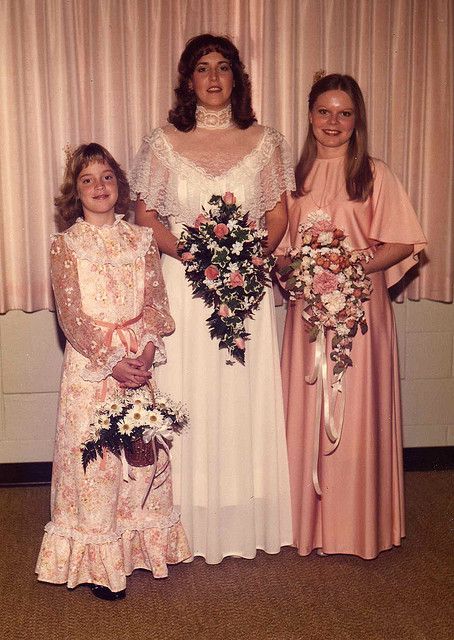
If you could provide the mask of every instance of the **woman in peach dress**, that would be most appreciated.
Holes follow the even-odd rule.
[[[363,266],[373,286],[370,300],[363,302],[369,331],[363,335],[359,332],[353,340],[351,355],[353,365],[345,371],[343,395],[345,403],[343,431],[336,449],[326,434],[323,412],[317,422],[317,383],[309,384],[306,380],[314,370],[315,342],[311,342],[302,315],[304,301],[289,302],[283,342],[282,367],[291,484],[294,542],[300,555],[306,555],[317,549],[318,554],[351,554],[370,559],[400,543],[405,534],[404,516],[401,419],[396,329],[388,288],[399,281],[408,269],[415,265],[416,255],[426,242],[411,204],[399,181],[384,162],[370,157],[367,151],[367,131],[364,101],[359,87],[352,77],[333,74],[317,80],[309,94],[309,126],[302,157],[296,171],[297,190],[289,209],[289,242],[294,248],[302,245],[298,227],[315,211],[326,212],[336,227],[344,231],[354,250],[363,251],[373,257]],[[331,336],[329,331],[325,340],[329,382],[332,382]]]

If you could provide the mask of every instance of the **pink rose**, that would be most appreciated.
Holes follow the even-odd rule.
[[[234,343],[236,347],[242,350],[246,349],[245,348],[245,342],[243,338],[237,337],[239,338],[235,338]]]
[[[313,289],[314,293],[319,294],[327,294],[337,290],[338,286],[338,278],[334,273],[323,271],[323,272],[315,274],[313,281]]]
[[[264,261],[263,258],[256,256],[255,255],[252,259],[252,263],[256,266],[260,266],[263,265]]]
[[[243,287],[244,285],[244,280],[242,275],[237,271],[230,273],[229,284],[229,286],[233,288],[236,287]]]
[[[182,263],[183,262],[189,262],[193,260],[194,260],[194,256],[192,253],[188,252],[183,252],[181,256]]]
[[[219,316],[222,317],[228,317],[232,315],[232,312],[230,308],[224,303],[222,303],[219,308],[218,313]]]
[[[228,235],[229,231],[229,229],[227,225],[222,223],[218,223],[214,228],[214,234],[215,234],[217,238],[221,239],[227,235]]]
[[[236,198],[235,198],[233,193],[229,192],[226,192],[223,197],[223,200],[226,205],[231,205],[236,203]]]
[[[210,265],[205,269],[204,273],[206,277],[210,280],[214,280],[218,277],[219,273],[219,272],[218,268],[214,265]]]
[[[200,228],[201,224],[208,222],[208,220],[203,214],[199,214],[195,220],[193,226],[198,229]]]

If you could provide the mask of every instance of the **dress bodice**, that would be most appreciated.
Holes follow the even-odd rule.
[[[261,221],[266,211],[271,210],[278,201],[282,193],[293,188],[293,170],[288,146],[280,133],[270,127],[253,127],[253,136],[236,128],[227,132],[216,132],[208,149],[202,138],[197,139],[197,132],[175,135],[161,128],[154,130],[150,136],[145,137],[134,164],[130,178],[131,192],[145,201],[147,208],[156,210],[163,221],[172,216],[172,223],[192,223],[214,194],[221,195],[228,191],[234,193],[237,200],[253,220]],[[252,137],[253,144],[248,144]]]
[[[388,287],[397,282],[409,268],[415,265],[416,255],[424,246],[425,240],[410,201],[398,178],[382,160],[373,159],[373,168],[374,182],[372,195],[363,202],[350,200],[345,185],[344,157],[329,159],[316,159],[307,179],[306,184],[308,191],[303,197],[291,198],[289,207],[290,233],[290,244],[298,247],[301,239],[298,230],[299,224],[305,222],[309,213],[321,208],[328,213],[334,223],[346,233],[353,248],[357,250],[366,250],[382,243],[402,243],[415,245],[414,254],[385,271]]]

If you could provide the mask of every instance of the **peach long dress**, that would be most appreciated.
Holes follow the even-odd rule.
[[[125,588],[127,576],[136,568],[150,570],[155,577],[167,577],[167,563],[177,563],[191,555],[177,510],[173,506],[170,467],[162,474],[158,485],[153,485],[143,510],[141,506],[152,472],[150,467],[134,468],[135,480],[123,481],[121,460],[107,452],[102,460],[90,461],[85,474],[82,466],[81,445],[90,436],[90,423],[99,400],[100,390],[105,389],[106,401],[119,389],[111,375],[112,369],[125,355],[133,358],[132,334],[136,337],[139,354],[150,340],[156,345],[155,364],[166,360],[162,337],[173,330],[174,324],[170,314],[159,261],[159,254],[151,230],[131,225],[117,217],[115,224],[97,227],[79,219],[69,230],[54,237],[51,247],[51,273],[59,321],[67,339],[63,367],[53,468],[51,499],[51,521],[47,524],[36,568],[39,580],[73,587],[83,583],[94,583],[119,591]],[[162,449],[158,459],[158,468],[166,463]],[[113,327],[126,322],[128,326],[118,330]],[[108,341],[109,327],[114,329]]]
[[[299,246],[298,224],[306,220],[309,213],[320,208],[327,212],[336,226],[344,229],[354,249],[368,249],[379,243],[404,243],[416,245],[414,254],[389,270],[370,275],[373,288],[370,300],[365,304],[369,332],[355,336],[351,355],[353,364],[344,375],[345,413],[343,431],[338,449],[327,456],[332,447],[322,425],[315,424],[316,402],[316,385],[304,381],[313,371],[315,343],[310,343],[301,315],[303,306],[302,300],[289,304],[283,340],[282,366],[291,488],[294,540],[300,555],[306,555],[318,547],[328,554],[354,554],[366,559],[374,558],[379,552],[401,543],[401,538],[405,535],[400,400],[396,329],[388,288],[399,280],[415,262],[415,254],[425,245],[425,238],[403,187],[384,162],[374,160],[374,195],[363,203],[349,201],[345,188],[343,157],[316,160],[306,183],[311,190],[306,196],[293,200],[290,211],[290,245]],[[320,440],[318,472],[322,496],[317,495],[312,481],[313,459],[313,442],[318,436]],[[329,374],[331,379],[332,365],[329,356],[331,342],[329,334],[326,339]]]

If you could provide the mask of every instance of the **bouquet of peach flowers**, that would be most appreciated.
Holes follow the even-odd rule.
[[[185,225],[180,241],[178,251],[185,268],[185,275],[192,288],[194,297],[201,297],[213,310],[207,321],[211,338],[218,338],[220,348],[227,349],[229,356],[226,362],[233,365],[233,358],[244,364],[246,342],[250,337],[245,327],[245,318],[252,318],[265,293],[265,287],[270,281],[270,271],[274,265],[274,258],[263,256],[263,246],[267,236],[266,230],[257,228],[256,223],[248,219],[248,214],[242,212],[232,193],[227,192],[223,197],[214,194],[209,201],[210,209],[201,213],[197,218],[194,226]]]
[[[287,253],[292,263],[282,271],[283,278],[287,277],[286,288],[289,292],[291,300],[303,298],[305,303],[303,317],[308,324],[311,341],[315,341],[320,332],[326,335],[327,329],[333,332],[331,343],[332,349],[330,357],[334,363],[333,372],[335,376],[342,377],[346,369],[353,364],[350,355],[354,340],[359,328],[363,335],[368,330],[363,303],[370,299],[371,287],[370,279],[365,275],[362,261],[368,261],[370,256],[366,253],[353,251],[348,240],[343,231],[335,226],[326,212],[320,210],[310,213],[306,223],[300,225],[299,231],[302,237],[301,248],[291,249]]]
[[[365,274],[363,263],[371,258],[368,252],[353,251],[344,231],[336,227],[327,213],[319,209],[308,215],[307,222],[299,226],[302,239],[301,247],[290,249],[287,254],[291,261],[289,266],[280,271],[292,300],[303,298],[304,304],[302,316],[307,325],[311,341],[316,342],[313,373],[305,378],[308,384],[316,384],[316,408],[312,460],[312,481],[317,495],[322,494],[318,476],[318,459],[322,413],[325,431],[333,445],[328,454],[332,454],[340,443],[344,419],[345,397],[343,390],[343,377],[348,367],[353,365],[351,354],[354,339],[359,329],[363,335],[368,329],[363,303],[370,299],[371,281]],[[326,341],[328,331],[332,332],[330,359],[334,362],[332,382],[328,384]],[[340,398],[339,409],[335,415],[336,401]]]

